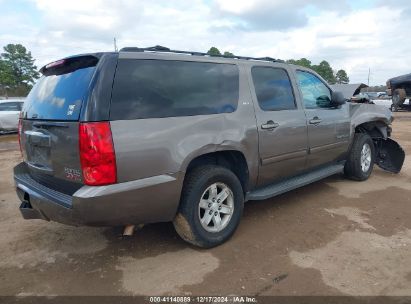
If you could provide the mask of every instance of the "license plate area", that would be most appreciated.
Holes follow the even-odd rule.
[[[50,153],[50,149],[49,148],[30,145],[30,152],[28,156],[28,162],[32,165],[36,167],[47,169],[51,169]]]
[[[32,167],[42,170],[47,171],[51,171],[51,143],[50,136],[41,132],[35,131],[25,131],[25,134],[27,142],[27,163]]]

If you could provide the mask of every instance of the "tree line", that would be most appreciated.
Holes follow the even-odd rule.
[[[26,96],[31,89],[36,80],[40,76],[30,51],[28,51],[22,44],[8,44],[3,48],[4,52],[0,54],[0,95],[8,96]]]
[[[302,58],[297,60],[293,59],[285,60],[287,61],[279,60],[279,61],[304,67],[309,68],[313,70],[323,77],[329,84],[349,84],[349,78],[345,70],[341,69],[336,72],[327,61],[323,60],[317,65],[313,65],[311,61],[305,58]],[[222,55],[228,57],[235,57],[235,55],[231,53],[226,51],[227,52],[222,53],[215,47],[211,47],[207,53],[213,56],[220,56]]]

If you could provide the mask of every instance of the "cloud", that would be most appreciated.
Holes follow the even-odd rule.
[[[239,0],[215,0],[214,4],[220,16],[231,18],[237,21],[234,25],[237,29],[254,31],[259,30],[263,31],[278,30],[283,30],[301,27],[308,23],[308,14],[307,9],[312,8],[316,10],[326,10],[343,12],[350,9],[346,1],[339,1],[317,0],[308,2],[304,0],[257,0],[253,1]]]
[[[385,7],[387,8],[401,11],[401,17],[404,18],[410,18],[411,16],[411,2],[408,0],[379,0],[378,3],[379,6]]]

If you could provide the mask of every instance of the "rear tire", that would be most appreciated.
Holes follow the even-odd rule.
[[[243,189],[239,180],[235,174],[226,168],[212,165],[207,165],[193,169],[186,178],[184,184],[178,213],[173,222],[175,229],[182,239],[194,245],[205,248],[210,248],[222,244],[232,236],[236,229],[242,216],[244,201]]]
[[[350,179],[358,181],[363,181],[368,179],[372,172],[375,159],[375,149],[373,141],[368,134],[360,133],[355,133],[354,140],[346,162],[344,170],[345,176]]]
[[[406,91],[403,89],[396,89],[394,92],[392,99],[393,104],[397,106],[397,107],[401,105],[405,102],[406,98]]]

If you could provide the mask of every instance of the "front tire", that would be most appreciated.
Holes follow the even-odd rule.
[[[242,187],[240,182],[235,174],[226,168],[212,165],[207,165],[196,168],[189,172],[184,184],[178,213],[173,222],[175,229],[182,239],[194,245],[205,248],[213,247],[222,244],[232,236],[236,229],[242,216],[244,201],[244,196]]]
[[[345,176],[350,179],[359,181],[363,181],[368,179],[372,172],[375,159],[375,149],[374,144],[372,138],[368,134],[360,133],[356,133],[354,137],[353,145],[352,146],[347,159],[344,170]]]

